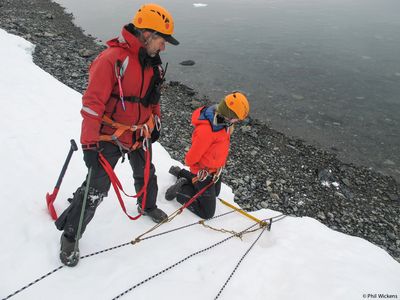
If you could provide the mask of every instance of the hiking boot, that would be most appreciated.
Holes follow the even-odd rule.
[[[176,198],[177,194],[181,189],[181,188],[184,184],[188,183],[188,180],[186,178],[182,177],[176,181],[176,183],[168,188],[165,194],[165,199],[169,201],[174,200],[172,199]]]
[[[76,250],[75,247],[76,242],[77,241],[68,239],[64,234],[62,234],[60,243],[61,243],[60,255],[60,259],[63,264],[69,267],[73,267],[77,265],[79,261],[80,255],[78,247],[78,245],[76,245]]]
[[[160,223],[167,219],[168,217],[166,213],[157,207],[149,209],[145,209],[142,213],[142,208],[138,205],[137,209],[140,214],[141,212],[143,216],[148,216],[156,223]]]
[[[179,173],[181,170],[182,169],[178,166],[171,166],[169,170],[169,173],[175,176],[176,177],[178,177]]]

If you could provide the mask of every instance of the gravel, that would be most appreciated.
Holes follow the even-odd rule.
[[[315,147],[302,140],[288,137],[255,119],[249,118],[247,121],[237,126],[233,135],[229,161],[223,173],[223,181],[232,188],[235,194],[235,201],[245,209],[252,210],[267,208],[279,211],[289,215],[301,217],[306,216],[314,218],[334,230],[363,238],[386,250],[393,258],[400,262],[400,185],[392,178],[359,166],[342,162],[332,153]],[[72,14],[67,14],[59,5],[48,0],[0,0],[0,27],[13,34],[21,36],[35,44],[34,62],[43,69],[65,84],[82,93],[87,85],[87,70],[90,63],[104,47],[92,37],[84,35],[81,29],[72,24]],[[205,96],[201,96],[194,90],[177,82],[169,82],[166,86],[161,102],[163,115],[163,131],[160,141],[173,158],[183,162],[184,155],[190,144],[191,127],[190,120],[192,111],[200,106],[218,102],[218,99],[209,99]]]

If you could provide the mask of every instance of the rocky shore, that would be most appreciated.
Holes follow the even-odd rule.
[[[231,154],[226,168],[223,173],[223,181],[234,190],[237,203],[249,211],[267,207],[294,216],[307,216],[315,218],[331,228],[347,234],[364,238],[384,249],[395,259],[400,262],[400,186],[393,178],[382,175],[365,168],[341,162],[334,154],[317,148],[302,140],[289,138],[252,118],[236,127],[232,140]],[[89,64],[104,47],[96,42],[94,38],[85,36],[80,28],[75,27],[72,22],[72,15],[66,14],[60,6],[48,0],[0,0],[0,27],[10,33],[21,36],[35,44],[34,62],[62,82],[79,92],[83,92],[87,83],[87,69]],[[191,130],[190,121],[191,112],[197,107],[219,101],[201,97],[192,89],[177,82],[169,82],[166,86],[161,102],[163,114],[163,130],[160,142],[168,150],[172,157],[182,162],[190,141]]]

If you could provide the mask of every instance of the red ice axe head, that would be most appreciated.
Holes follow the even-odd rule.
[[[60,174],[55,187],[52,194],[47,193],[46,196],[46,201],[48,210],[53,220],[57,220],[57,214],[56,212],[53,204],[56,198],[61,184],[71,158],[74,151],[78,150],[78,148],[76,143],[72,138],[70,141],[71,144],[70,149],[67,156]]]

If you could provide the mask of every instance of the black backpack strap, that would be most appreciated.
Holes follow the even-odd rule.
[[[124,101],[127,102],[137,103],[141,101],[142,100],[138,97],[134,96],[124,96]],[[118,98],[116,99],[120,100],[120,96],[117,94],[111,94],[111,97]]]

